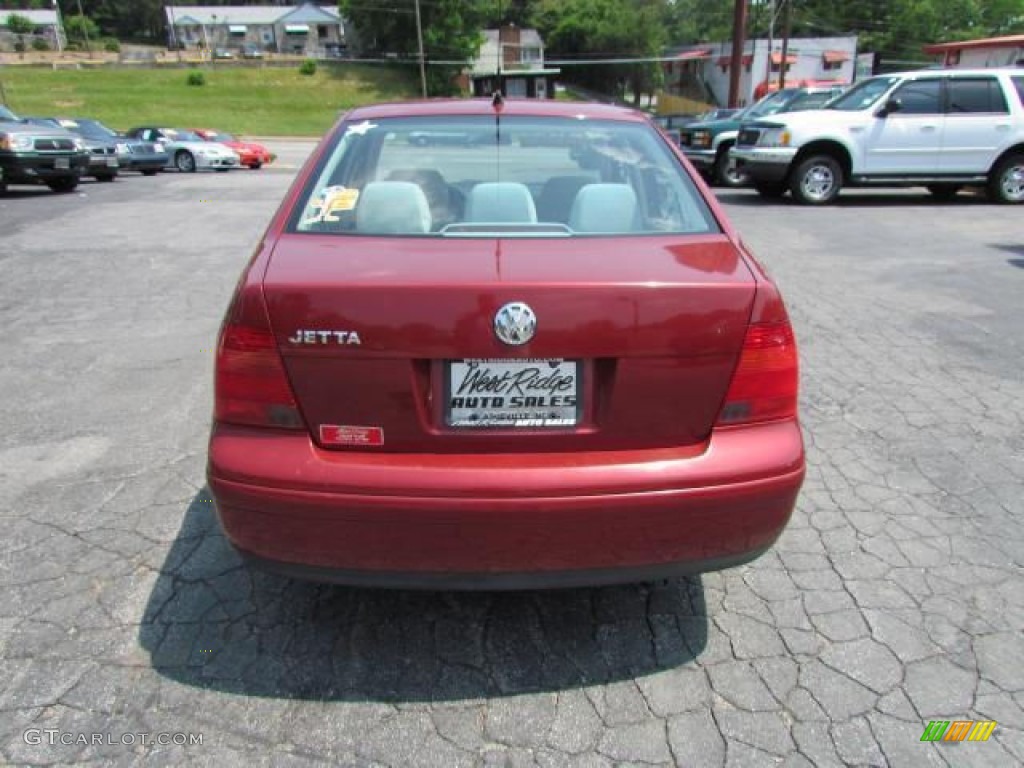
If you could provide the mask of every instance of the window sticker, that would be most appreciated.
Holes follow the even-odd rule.
[[[345,132],[362,136],[378,126],[365,120],[361,123],[349,126]]]
[[[360,192],[356,189],[343,186],[331,186],[325,188],[318,197],[309,204],[307,217],[303,219],[302,224],[309,225],[324,221],[329,222],[339,222],[339,218],[336,214],[340,212],[353,210],[358,200]]]

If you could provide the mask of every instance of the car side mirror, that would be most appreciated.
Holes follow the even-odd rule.
[[[890,114],[902,110],[902,103],[900,99],[896,98],[889,98],[885,103],[882,109],[878,114],[879,117],[885,117]]]

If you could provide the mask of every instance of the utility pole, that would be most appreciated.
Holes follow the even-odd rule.
[[[204,36],[206,39],[206,46],[211,68],[214,66],[214,48],[206,25],[204,23],[203,28]],[[217,14],[212,12],[211,17],[212,24],[214,28],[214,35],[216,35]]]
[[[781,0],[784,4],[783,9],[783,36],[780,67],[779,82],[779,90],[785,88],[785,80],[787,64],[788,45],[791,32],[791,8],[793,0]]]
[[[498,13],[497,24],[497,52],[495,94],[501,94],[502,90],[501,69],[503,57],[503,48],[501,42],[501,32],[503,24],[503,20],[501,0],[497,0]]]
[[[174,5],[167,5],[170,21],[171,43],[176,53],[178,62],[180,62],[182,58],[181,48],[176,27],[176,22],[174,14]]]
[[[734,13],[732,45],[730,68],[730,79],[728,107],[733,108],[739,106],[739,98],[740,80],[742,68],[742,59],[746,36],[747,6],[747,0],[734,0]]]
[[[419,65],[422,94],[423,98],[427,98],[427,87],[425,73],[425,67],[423,41],[420,6],[420,0],[414,0],[415,6],[415,15],[418,41]]]
[[[55,11],[57,24],[55,30],[55,40],[58,53],[63,53],[64,42],[62,39],[64,35],[64,31],[60,8],[57,0],[52,0],[52,5]]]

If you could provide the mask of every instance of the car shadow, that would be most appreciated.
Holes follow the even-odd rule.
[[[1006,244],[994,243],[989,247],[1005,252],[1019,256],[1024,257],[1024,245],[1018,244]],[[1019,268],[1024,268],[1024,258],[1010,258],[1006,261],[1011,266]]]
[[[46,197],[71,197],[80,192],[86,187],[105,184],[90,177],[84,177],[79,180],[78,186],[74,190],[67,192],[54,192],[44,185],[14,185],[7,188],[6,192],[0,193],[0,200],[7,200],[28,199]]]
[[[939,199],[923,189],[920,194],[914,192],[888,190],[888,193],[854,189],[844,191],[827,207],[846,208],[873,208],[926,207],[931,208],[970,205],[991,205],[987,195],[969,190],[962,191],[951,199]],[[716,191],[716,196],[720,202],[740,206],[752,206],[781,205],[812,209],[814,206],[801,206],[789,195],[779,198],[765,198],[751,190],[732,190],[728,191]]]
[[[525,592],[430,592],[357,589],[289,580],[247,568],[228,544],[219,527],[209,491],[204,487],[192,500],[149,597],[138,637],[159,674],[188,685],[240,694],[297,699],[397,702],[461,700],[560,690],[630,679],[692,661],[707,644],[707,620],[703,586],[699,576],[643,585]]]
[[[30,199],[55,196],[58,197],[73,195],[80,190],[77,188],[73,192],[65,193],[57,193],[44,186],[25,186],[15,188],[9,187],[6,192],[0,193],[0,200]]]

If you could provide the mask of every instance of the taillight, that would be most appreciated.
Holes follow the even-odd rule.
[[[302,421],[272,333],[268,330],[237,324],[227,324],[223,330],[218,350],[216,364],[214,417],[217,421],[238,424],[286,428],[302,428]]]
[[[742,424],[795,417],[797,413],[798,383],[798,363],[796,345],[789,321],[750,324],[746,333],[739,362],[735,371],[717,425],[722,426]]]

